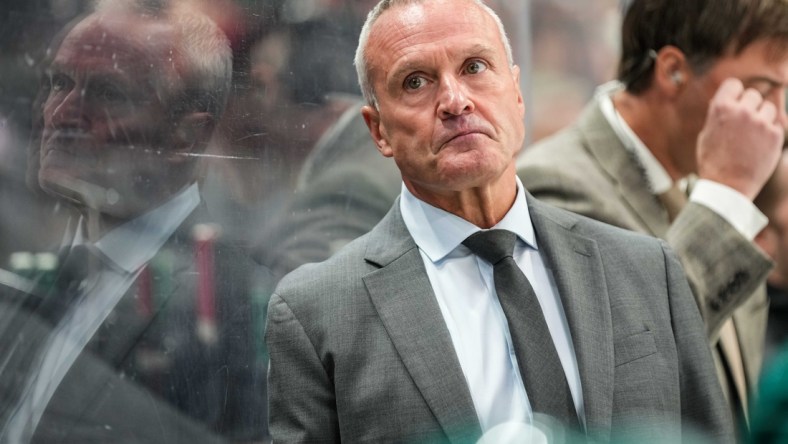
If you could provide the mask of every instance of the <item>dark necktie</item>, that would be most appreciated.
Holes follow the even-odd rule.
[[[578,427],[579,423],[570,390],[554,344],[536,295],[528,280],[512,257],[516,238],[515,233],[505,230],[495,229],[474,233],[462,243],[474,253],[493,265],[493,278],[496,291],[508,323],[519,367],[533,412],[546,414],[571,427]]]
[[[60,255],[61,261],[57,272],[57,276],[52,287],[45,292],[45,298],[38,310],[39,314],[56,325],[71,306],[84,289],[84,285],[90,273],[96,271],[96,258],[85,245],[78,245],[71,248]]]
[[[680,188],[676,183],[671,188],[657,196],[667,212],[671,223],[675,220],[680,212],[687,203],[687,194],[683,191]]]

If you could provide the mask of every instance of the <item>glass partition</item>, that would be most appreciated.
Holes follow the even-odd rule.
[[[266,382],[267,357],[263,339],[267,301],[280,277],[302,263],[321,260],[373,226],[384,215],[400,190],[400,178],[393,162],[379,155],[359,114],[361,102],[352,61],[360,27],[374,0],[103,0],[6,0],[0,10],[0,306],[0,442],[263,442],[267,441]],[[596,87],[614,73],[619,5],[613,0],[577,2],[563,0],[507,1],[489,1],[503,18],[511,39],[527,104],[528,137],[532,142],[571,122]]]

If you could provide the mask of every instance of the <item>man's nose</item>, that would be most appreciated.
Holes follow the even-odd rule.
[[[88,126],[89,120],[86,112],[83,88],[74,88],[69,91],[54,97],[55,103],[53,103],[52,117],[51,117],[53,125],[60,128],[84,128]]]
[[[466,85],[463,84],[461,80],[454,76],[445,76],[440,80],[438,103],[438,113],[441,118],[448,118],[472,112],[475,108],[475,106],[469,95]]]

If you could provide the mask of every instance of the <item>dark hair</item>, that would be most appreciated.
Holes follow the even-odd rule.
[[[642,92],[650,86],[657,51],[670,44],[684,52],[692,69],[700,73],[707,68],[718,58],[726,54],[737,54],[753,42],[763,39],[772,39],[781,44],[788,46],[788,3],[784,0],[633,0],[623,19],[621,57],[618,69],[618,77],[626,86],[628,91],[635,94]]]

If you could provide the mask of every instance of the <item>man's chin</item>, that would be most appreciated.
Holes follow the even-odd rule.
[[[100,208],[105,206],[111,198],[107,189],[101,186],[59,169],[42,167],[39,172],[39,184],[45,192],[57,198],[79,206],[94,208]]]
[[[39,183],[44,192],[63,202],[72,206],[81,212],[95,212],[117,221],[123,221],[132,219],[148,211],[156,200],[154,196],[143,195],[127,189],[117,189],[110,186],[105,187],[59,171],[50,171],[42,169],[39,173]]]

